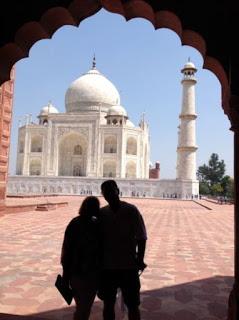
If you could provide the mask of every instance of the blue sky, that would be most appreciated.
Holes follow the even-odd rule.
[[[151,23],[146,20],[139,18],[126,22],[123,17],[102,10],[95,15],[83,21],[78,28],[70,26],[64,26],[55,33],[52,39],[42,40],[36,43],[30,51],[29,57],[20,61],[16,64],[16,75],[10,157],[10,175],[15,173],[18,120],[27,113],[32,113],[34,122],[41,108],[51,100],[61,113],[65,111],[64,100],[66,90],[73,81],[91,68],[93,53],[96,57],[97,69],[113,82],[121,94],[121,103],[125,108],[131,121],[138,125],[142,113],[146,112],[146,119],[150,126],[151,162],[159,161],[161,165],[161,178],[175,178],[178,116],[181,110],[182,88],[181,83],[182,75],[180,71],[189,57],[198,70],[196,77],[198,81],[196,86],[197,138],[197,166],[207,163],[211,153],[218,153],[220,159],[224,159],[228,174],[233,176],[233,137],[228,118],[224,115],[221,105],[221,86],[215,75],[209,71],[202,69],[203,59],[197,50],[188,46],[182,46],[179,37],[172,30],[162,29],[155,31]]]

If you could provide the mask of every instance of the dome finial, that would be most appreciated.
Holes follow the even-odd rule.
[[[188,62],[191,62],[191,60],[189,56],[188,58]]]
[[[92,69],[96,69],[96,62],[95,53],[94,53],[92,65]]]
[[[48,115],[50,112],[50,108],[52,104],[52,101],[50,99],[48,102],[47,108],[48,106]]]

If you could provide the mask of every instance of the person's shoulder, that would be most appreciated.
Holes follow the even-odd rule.
[[[122,201],[120,201],[121,205],[121,206],[131,208],[136,208],[136,206],[128,202],[120,200]]]
[[[80,220],[81,220],[80,216],[77,216],[75,217],[69,222],[67,226],[67,230],[70,230],[74,228],[80,224]]]
[[[80,223],[78,222],[82,219],[81,218],[79,215],[73,218],[72,219],[69,223],[70,224],[75,224]]]
[[[108,213],[110,209],[109,205],[107,205],[105,206],[100,208],[100,214],[107,214]]]
[[[138,208],[133,204],[129,203],[125,201],[121,201],[121,208],[128,211],[133,213],[137,213],[138,215],[139,211]]]

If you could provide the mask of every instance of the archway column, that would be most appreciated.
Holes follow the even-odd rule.
[[[14,85],[15,68],[13,68],[11,72],[11,79],[3,84],[0,88],[0,216],[4,213],[5,209],[5,204],[7,181],[8,167],[10,144],[10,135],[12,115]]]
[[[239,96],[232,96],[230,100],[230,108],[229,117],[232,125],[231,129],[234,133],[234,285],[229,297],[228,314],[228,320],[235,320],[239,319]]]

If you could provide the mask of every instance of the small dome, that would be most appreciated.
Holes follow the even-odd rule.
[[[122,116],[127,117],[127,113],[125,109],[121,106],[120,105],[117,105],[110,107],[107,113],[107,116]]]
[[[59,111],[50,103],[48,103],[48,105],[43,107],[40,112],[40,114],[41,116],[51,114],[59,113]]]
[[[184,66],[182,70],[180,71],[183,73],[188,70],[193,70],[193,72],[196,72],[197,70],[194,64],[190,61],[188,61]]]
[[[93,68],[83,75],[74,81],[72,83],[68,89],[65,96],[65,103],[66,111],[69,112],[94,111],[99,111],[100,106],[102,111],[106,111],[113,105],[120,105],[120,97],[119,93],[114,85],[103,75],[93,66]]]
[[[126,126],[131,127],[135,127],[135,125],[134,125],[132,121],[131,123],[131,121],[127,119],[126,124]]]
[[[184,65],[184,69],[195,69],[195,65],[191,62],[190,61],[188,62]]]

